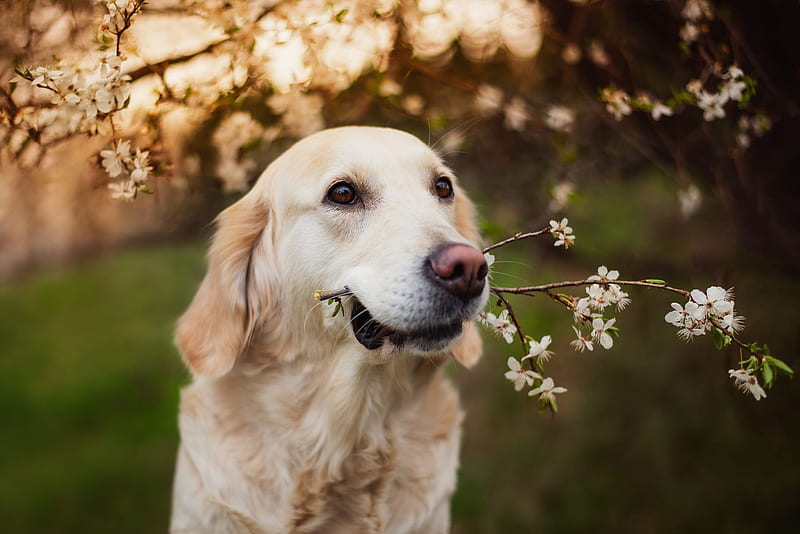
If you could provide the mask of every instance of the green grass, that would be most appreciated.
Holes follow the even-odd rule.
[[[173,323],[188,302],[204,270],[204,246],[173,246],[131,251],[95,260],[65,271],[42,274],[0,288],[0,337],[3,346],[0,362],[0,405],[5,421],[0,447],[0,510],[5,532],[154,532],[166,530],[170,501],[171,479],[177,439],[176,410],[179,387],[188,379],[171,341]]]

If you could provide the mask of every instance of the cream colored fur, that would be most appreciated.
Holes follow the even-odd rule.
[[[208,273],[177,327],[176,342],[195,380],[182,391],[179,421],[181,440],[175,478],[171,533],[443,533],[449,531],[449,501],[455,485],[462,415],[456,391],[442,375],[441,365],[453,356],[469,366],[480,356],[481,342],[471,322],[465,322],[464,334],[441,350],[431,353],[401,350],[389,343],[371,352],[356,341],[349,323],[350,302],[344,297],[345,316],[330,317],[332,307],[314,301],[313,290],[349,287],[380,322],[397,328],[419,325],[431,311],[418,266],[437,244],[452,242],[479,244],[472,206],[456,184],[455,198],[448,203],[437,197],[432,183],[440,173],[451,174],[434,152],[414,137],[391,129],[352,127],[324,131],[299,142],[269,166],[249,193],[221,214],[208,260]],[[343,178],[368,191],[363,206],[340,209],[325,202],[327,188]],[[486,302],[485,290],[475,309]]]

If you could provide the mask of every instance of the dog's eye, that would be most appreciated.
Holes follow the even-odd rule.
[[[352,185],[346,182],[338,182],[329,189],[327,195],[327,199],[337,204],[347,205],[355,202],[358,197],[356,190]]]
[[[448,178],[444,177],[439,177],[435,183],[435,187],[436,193],[440,198],[445,199],[451,198],[453,195],[453,186],[451,182]]]

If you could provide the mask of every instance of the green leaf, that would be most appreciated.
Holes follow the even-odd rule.
[[[556,414],[558,413],[558,407],[555,398],[540,400],[540,410],[549,410],[551,413]]]
[[[731,344],[731,338],[725,334],[718,328],[713,328],[713,341],[715,346],[717,350],[721,350]]]
[[[774,374],[769,364],[765,362],[762,368],[762,374],[764,382],[765,387],[771,388],[774,380]]]
[[[141,192],[147,194],[154,194],[154,191],[148,188],[144,187],[140,187],[139,190]]]
[[[348,9],[344,8],[335,14],[335,19],[337,23],[343,23],[345,15],[348,13]]]
[[[778,370],[786,374],[791,377],[794,373],[793,369],[792,369],[784,362],[778,359],[771,356],[766,356],[765,361],[772,366],[773,366]]]
[[[644,281],[648,283],[662,285],[666,285],[667,283],[666,281],[659,279],[645,279]]]

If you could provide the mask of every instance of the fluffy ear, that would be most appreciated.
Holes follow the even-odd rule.
[[[464,192],[457,188],[455,194],[455,225],[460,234],[476,246],[481,247],[481,240],[476,221],[477,214],[474,206]],[[482,340],[473,321],[468,321],[463,323],[463,335],[453,346],[451,350],[454,358],[466,368],[471,368],[479,361],[482,351]]]
[[[468,369],[473,367],[479,360],[481,356],[483,346],[481,337],[474,322],[466,320],[463,324],[463,333],[461,338],[452,347],[451,352],[455,360]]]
[[[178,321],[175,340],[186,364],[193,373],[212,377],[222,376],[231,370],[240,354],[246,349],[263,314],[270,292],[265,286],[264,275],[256,272],[255,263],[269,261],[269,252],[264,249],[268,240],[262,238],[268,224],[268,209],[260,199],[246,196],[220,214],[217,219],[217,229],[209,252],[207,273],[189,307]]]

